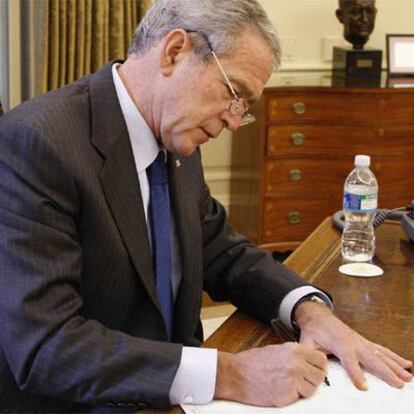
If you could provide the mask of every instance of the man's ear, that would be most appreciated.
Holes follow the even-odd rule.
[[[336,12],[336,16],[340,22],[341,23],[345,22],[343,20],[343,11],[341,9],[337,9]]]
[[[160,67],[161,71],[164,76],[169,76],[174,70],[179,61],[188,55],[192,51],[192,47],[191,40],[188,34],[185,30],[181,29],[174,29],[163,39],[161,49],[160,63]]]

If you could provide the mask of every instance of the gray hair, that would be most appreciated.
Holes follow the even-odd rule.
[[[174,29],[181,28],[194,33],[190,33],[194,46],[194,53],[203,60],[208,60],[211,55],[209,47],[205,40],[202,36],[198,36],[197,32],[204,35],[217,55],[222,56],[231,54],[237,46],[236,40],[245,29],[252,29],[260,35],[269,47],[274,57],[274,68],[278,69],[281,59],[281,49],[279,37],[277,30],[270,20],[261,5],[255,0],[156,0],[138,26],[127,54],[142,55]]]

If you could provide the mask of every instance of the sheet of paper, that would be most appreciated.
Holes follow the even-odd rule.
[[[395,64],[397,68],[401,69],[405,68],[410,69],[414,67],[414,47],[413,43],[397,42],[395,45],[395,56],[396,60]]]
[[[395,389],[372,375],[365,373],[369,387],[369,391],[360,391],[356,389],[343,369],[338,362],[330,361],[329,375],[330,387],[322,383],[316,394],[310,398],[300,400],[286,407],[280,408],[267,408],[251,406],[224,401],[214,401],[210,404],[201,406],[191,405],[181,405],[186,414],[303,414],[317,413],[322,414],[356,414],[372,412],[376,414],[414,414],[414,382],[407,383],[403,389]]]

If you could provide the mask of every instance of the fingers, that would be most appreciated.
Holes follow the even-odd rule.
[[[292,403],[301,397],[307,397],[313,394],[324,379],[327,367],[327,358],[322,352],[311,349],[296,343],[287,343],[280,345],[272,345],[261,348],[256,348],[236,354],[228,354],[224,352],[219,352],[216,381],[215,398],[231,400],[259,406],[274,406],[281,407]]]
[[[281,402],[284,406],[287,400],[291,402],[301,397],[306,398],[314,394],[326,376],[328,367],[327,356],[323,353],[307,347],[301,344],[289,344],[284,344],[284,347],[290,352],[290,367],[286,366],[287,372],[291,380],[291,386],[290,391],[294,391],[294,395],[288,393],[288,398]],[[281,394],[286,396],[286,391]]]
[[[355,386],[359,389],[363,390],[367,390],[368,388],[364,375],[360,366],[360,362],[367,371],[386,382],[390,385],[397,388],[402,388],[405,382],[410,382],[413,378],[412,374],[406,371],[404,366],[410,365],[408,361],[384,347],[377,345],[373,352],[371,349],[365,351],[358,361],[357,355],[349,356],[340,361],[347,372]]]
[[[308,347],[315,349],[317,349],[317,345],[312,337],[310,336],[302,335],[301,333],[300,343]]]
[[[313,384],[313,383],[308,382],[306,379],[301,380],[299,386],[298,391],[299,395],[304,398],[307,398],[311,396],[315,393],[318,388],[318,386]]]
[[[361,366],[369,372],[383,380],[392,386],[399,388],[403,387],[405,382],[413,381],[413,375],[405,370],[413,367],[413,363],[384,347],[376,344],[364,338],[332,315],[330,318],[314,318],[309,319],[306,325],[301,328],[301,343],[314,349],[318,349],[325,353],[332,353],[337,357],[348,374],[355,387],[361,390],[367,390],[368,386]],[[314,354],[307,354],[307,362],[319,368],[323,368],[324,366],[318,356]],[[310,373],[309,380],[313,383],[318,380],[317,375]]]
[[[305,374],[305,379],[316,386],[319,386],[324,380],[327,375],[328,371],[328,360],[326,354],[320,351],[315,351],[314,349],[310,349],[306,347],[305,350],[305,358],[307,363],[308,363]]]
[[[365,378],[356,356],[351,356],[341,360],[341,364],[348,374],[352,382],[355,386],[357,388],[364,391],[368,390],[368,385]]]
[[[327,375],[327,370],[317,368],[311,365],[307,365],[305,368],[304,374],[304,378],[302,378],[314,386],[317,387],[322,383]]]
[[[413,362],[404,358],[403,358],[389,349],[383,346],[376,344],[375,345],[376,349],[380,351],[383,354],[394,361],[399,365],[405,369],[409,369],[413,367]]]
[[[404,384],[402,380],[397,376],[395,372],[391,369],[390,364],[394,363],[395,367],[397,364],[390,359],[384,355],[380,357],[380,351],[370,353],[369,356],[364,358],[364,365],[367,370],[368,371],[389,384],[390,385],[397,388],[401,388]],[[386,363],[385,358],[388,358]]]
[[[328,368],[328,360],[326,354],[320,351],[306,347],[304,349],[306,361],[313,366],[322,370],[326,373]]]
[[[388,356],[388,353],[386,353],[381,350],[377,349],[369,357],[370,361],[366,362],[366,367],[368,371],[377,376],[386,382],[390,385],[397,388],[401,388],[404,386],[404,382],[412,381],[413,376],[408,372],[398,363],[393,359]]]

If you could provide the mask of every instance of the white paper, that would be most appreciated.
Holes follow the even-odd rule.
[[[414,44],[406,42],[399,42],[395,44],[395,64],[396,68],[400,69],[405,68],[409,69],[414,67]]]
[[[224,401],[214,401],[207,405],[181,405],[186,414],[269,414],[273,413],[288,414],[358,414],[365,413],[386,414],[414,414],[414,382],[407,383],[403,389],[396,389],[370,374],[365,373],[369,388],[369,391],[360,391],[354,387],[345,371],[338,362],[330,361],[329,374],[330,387],[323,383],[315,395],[307,399],[302,399],[288,406],[281,408],[268,408],[258,407]]]

